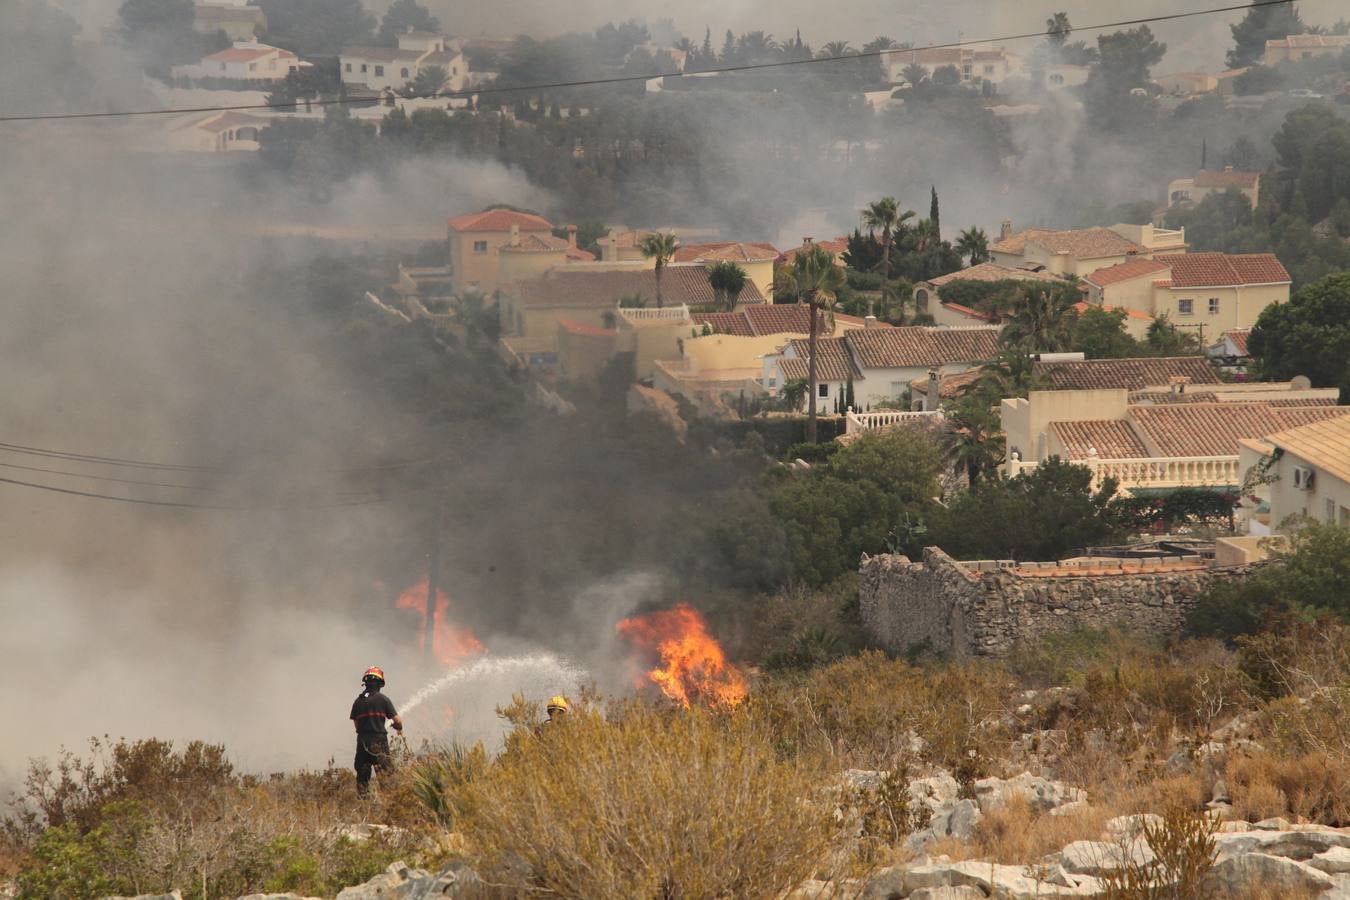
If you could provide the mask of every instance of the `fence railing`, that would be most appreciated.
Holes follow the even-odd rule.
[[[618,313],[630,322],[643,321],[663,321],[682,322],[691,319],[688,305],[682,304],[677,306],[670,306],[662,308],[619,308]]]
[[[1226,456],[1104,459],[1092,458],[1074,461],[1094,470],[1093,487],[1097,487],[1107,477],[1115,478],[1123,489],[1130,490],[1145,488],[1169,488],[1195,486],[1235,485],[1240,483],[1238,456]],[[1009,460],[1006,466],[1007,473],[1012,476],[1035,469],[1036,463],[1031,461]]]
[[[889,410],[873,412],[861,412],[848,411],[846,418],[846,433],[850,434],[887,429],[908,422],[933,418],[942,418],[942,411],[910,411]]]

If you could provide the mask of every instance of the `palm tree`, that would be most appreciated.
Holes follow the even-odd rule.
[[[818,245],[797,252],[791,265],[780,269],[775,280],[775,297],[795,297],[799,303],[804,299],[809,306],[808,371],[808,408],[807,441],[813,443],[817,441],[817,411],[818,379],[817,375],[819,312],[821,308],[832,308],[838,292],[845,282],[844,272],[834,262],[834,255]]]
[[[960,232],[954,248],[963,255],[968,256],[972,266],[989,261],[990,255],[988,239],[984,230],[978,227],[971,227]]]
[[[818,55],[823,58],[835,58],[852,55],[853,51],[848,41],[831,41],[823,45]]]
[[[881,290],[883,307],[889,308],[890,290],[890,251],[896,237],[905,227],[905,222],[916,215],[911,211],[901,211],[897,200],[893,197],[888,196],[875,201],[862,211],[863,224],[873,233],[880,231],[880,239],[882,247],[882,257],[880,263],[882,278]],[[869,315],[871,310],[869,303]]]
[[[668,233],[652,232],[643,236],[639,244],[639,248],[645,258],[651,258],[655,260],[655,273],[657,309],[663,308],[662,281],[663,270],[674,254],[678,245],[678,241],[675,235]]]
[[[1057,12],[1046,20],[1046,34],[1050,42],[1057,47],[1063,46],[1072,32],[1070,21],[1067,12]]]
[[[948,457],[956,466],[965,470],[969,486],[973,487],[982,474],[993,469],[1001,461],[1002,453],[999,446],[1001,434],[999,417],[988,398],[980,393],[970,393],[956,401],[944,404],[945,418],[951,429],[947,447]]]
[[[1026,285],[1020,302],[1002,333],[1004,344],[1019,347],[1029,352],[1055,352],[1067,350],[1072,338],[1073,325],[1076,319],[1075,305],[1080,299],[1075,285],[1034,283]]]
[[[706,269],[708,280],[719,306],[725,306],[729,312],[734,310],[735,304],[748,278],[747,273],[734,262],[724,260],[716,262]]]
[[[903,78],[913,87],[917,87],[922,82],[928,79],[928,73],[926,68],[916,63],[912,63],[903,67],[902,74]]]

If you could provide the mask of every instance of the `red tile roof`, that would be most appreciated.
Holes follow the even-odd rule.
[[[697,324],[708,324],[714,333],[746,337],[753,337],[755,333],[749,321],[742,311],[731,312],[694,313],[691,317]]]
[[[204,61],[215,62],[246,62],[276,53],[281,58],[295,58],[295,54],[278,48],[266,46],[258,47],[232,47],[210,54],[204,58]]]
[[[1038,362],[1033,363],[1033,375],[1048,382],[1051,390],[1122,389],[1136,391],[1144,388],[1169,385],[1173,378],[1188,378],[1190,384],[1217,384],[1221,379],[1203,356],[1188,357],[1086,360],[1082,361]]]
[[[654,269],[593,270],[571,271],[569,266],[561,266],[550,270],[545,276],[520,282],[506,289],[528,307],[615,307],[620,299],[635,295],[641,296],[649,306],[655,306],[656,282]],[[666,306],[711,304],[716,301],[705,270],[699,266],[665,268],[662,279],[662,295]],[[763,298],[753,283],[748,280],[739,297],[744,302],[762,302]]]
[[[340,56],[373,62],[417,62],[422,56],[422,51],[390,47],[360,46],[350,46],[342,49]]]
[[[1278,284],[1291,282],[1289,274],[1272,253],[1237,254],[1233,255],[1213,252],[1167,254],[1157,258],[1171,266],[1171,288],[1215,287],[1258,284]]]
[[[967,317],[988,322],[997,322],[1000,318],[995,315],[977,310],[973,308],[956,303],[944,301],[940,304],[944,307]]]
[[[938,389],[939,399],[943,400],[956,398],[960,396],[975,382],[984,374],[984,369],[976,367],[966,372],[953,375],[940,376]],[[929,383],[929,377],[925,375],[914,379],[910,383],[912,395],[916,398],[926,394]]]
[[[863,368],[912,368],[961,363],[969,364],[994,360],[1001,350],[999,339],[1000,328],[993,326],[979,326],[950,328],[915,326],[885,329],[869,329],[849,331],[842,339],[849,342]]]
[[[766,243],[714,242],[679,247],[672,261],[679,262],[709,261],[764,262],[777,259],[779,252],[773,245]]]
[[[1054,274],[1007,266],[991,262],[986,262],[931,279],[927,283],[937,288],[954,281],[996,282],[1006,280],[1023,280],[1053,282],[1060,282],[1065,280]]]
[[[1221,190],[1230,188],[1251,189],[1257,187],[1261,173],[1226,169],[1224,170],[1202,170],[1195,175],[1194,186]]]
[[[1006,238],[991,244],[990,251],[1021,256],[1024,252],[1026,240],[1043,234],[1051,233],[1051,229],[1038,229],[1031,228],[1012,233]]]
[[[1042,232],[1029,236],[1027,240],[1053,253],[1062,253],[1081,259],[1088,259],[1121,256],[1143,252],[1145,248],[1125,238],[1108,228],[1095,228]]]
[[[1345,482],[1350,483],[1350,415],[1342,415],[1269,435],[1264,440],[1314,465]],[[1341,412],[1350,411],[1342,406]]]
[[[1240,356],[1249,356],[1248,342],[1251,332],[1250,328],[1243,329],[1232,329],[1224,332],[1223,337],[1228,338]]]
[[[841,382],[862,378],[844,338],[817,338],[818,355],[817,370],[817,380]],[[785,382],[809,377],[809,339],[795,339],[789,343],[797,357],[780,359]]]
[[[848,240],[845,236],[830,240],[813,240],[810,245],[804,242],[801,246],[784,251],[778,258],[777,262],[781,265],[788,265],[792,263],[797,253],[809,246],[817,246],[823,248],[837,257],[848,249]]]
[[[1242,438],[1252,439],[1347,414],[1347,408],[1331,406],[1313,407],[1277,407],[1267,403],[1231,403],[1135,406],[1130,408],[1131,419],[1149,447],[1161,456],[1177,457],[1236,455]]]
[[[1118,264],[1097,269],[1083,279],[1098,287],[1104,287],[1132,279],[1167,271],[1170,267],[1168,262],[1143,258],[1134,258]]]
[[[1148,457],[1149,453],[1146,446],[1136,433],[1129,422],[1124,420],[1087,420],[1070,422],[1051,422],[1051,429],[1060,440],[1073,460],[1088,458],[1093,455],[1090,451],[1095,450],[1097,458],[1110,459]]]
[[[494,209],[476,213],[468,214],[450,218],[447,223],[451,231],[476,231],[509,232],[514,224],[522,232],[551,232],[553,227],[547,220],[537,215],[502,209]]]
[[[711,324],[715,332],[743,336],[760,336],[776,334],[809,334],[809,307],[805,304],[776,304],[756,303],[736,312],[695,313],[692,317],[696,322]],[[831,314],[821,309],[818,314],[820,318],[818,333],[831,334],[833,329],[829,320]]]

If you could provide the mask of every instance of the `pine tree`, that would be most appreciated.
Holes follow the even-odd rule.
[[[1234,48],[1227,53],[1226,63],[1232,69],[1251,65],[1259,61],[1264,52],[1267,39],[1280,39],[1290,35],[1303,34],[1307,29],[1293,3],[1288,4],[1255,6],[1249,9],[1242,21],[1230,27],[1234,41]]]
[[[929,218],[932,224],[934,238],[940,243],[941,239],[939,213],[939,200],[936,192],[935,185],[931,185],[930,215]]]
[[[725,35],[724,44],[720,56],[720,60],[723,65],[734,63],[736,56],[736,48],[735,37],[732,31],[728,29]]]

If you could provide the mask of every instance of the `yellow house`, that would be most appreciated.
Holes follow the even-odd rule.
[[[1222,170],[1201,170],[1194,177],[1174,180],[1168,184],[1168,206],[1197,204],[1212,193],[1222,193],[1235,188],[1247,198],[1252,207],[1256,206],[1259,196],[1260,173],[1235,170],[1229,165]]]
[[[461,290],[475,289],[490,294],[500,288],[498,255],[501,247],[524,238],[552,239],[553,225],[541,216],[504,209],[490,209],[482,212],[454,217],[448,220],[448,232],[450,267],[455,287]]]
[[[1350,415],[1342,415],[1241,442],[1239,466],[1252,493],[1243,499],[1244,513],[1251,534],[1263,534],[1280,529],[1294,514],[1330,524],[1350,525]]]
[[[1281,63],[1298,61],[1318,57],[1340,55],[1350,44],[1350,36],[1337,35],[1301,34],[1288,36],[1284,38],[1267,40],[1261,62],[1264,66],[1274,66]]]
[[[780,252],[772,245],[767,243],[715,242],[678,247],[673,261],[677,263],[694,263],[705,266],[724,261],[732,262],[745,271],[749,281],[753,283],[764,298],[771,300],[774,276],[774,266]]]
[[[1120,224],[1107,228],[1101,227],[1068,230],[1030,229],[1013,233],[1009,219],[1003,221],[999,240],[990,246],[991,262],[1008,267],[1031,269],[1061,276],[1082,276],[1101,268],[1121,263],[1135,257],[1150,257],[1157,253],[1186,251],[1184,229],[1175,230],[1156,228],[1152,224],[1140,225]]]
[[[1090,273],[1082,280],[1088,290],[1088,302],[1133,310],[1156,318],[1166,315],[1175,326],[1196,328],[1202,341],[1214,339],[1227,330],[1250,328],[1267,305],[1289,301],[1290,276],[1273,254],[1230,254],[1208,253],[1168,254],[1149,259],[1135,259]]]

